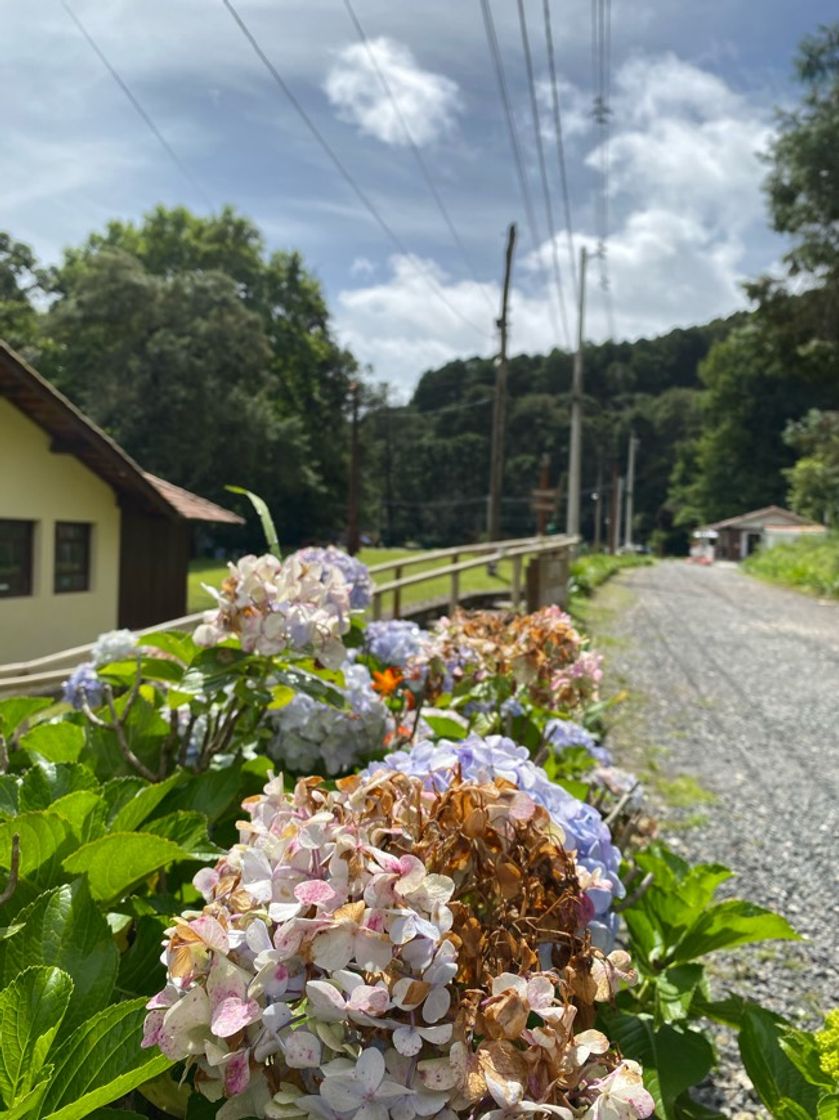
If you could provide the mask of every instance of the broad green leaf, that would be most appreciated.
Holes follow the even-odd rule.
[[[108,924],[93,902],[85,879],[78,879],[41,895],[17,916],[16,925],[22,923],[22,930],[0,945],[3,984],[9,984],[14,976],[30,965],[47,965],[59,968],[70,976],[76,986],[62,1029],[63,1034],[88,1018],[107,1003],[113,989],[119,963],[119,954],[114,944]]]
[[[170,730],[167,721],[162,718],[158,711],[159,701],[155,701],[155,690],[144,685],[133,702],[125,724],[125,733],[129,747],[140,760],[155,773],[159,765],[161,747]],[[102,781],[118,776],[134,774],[120,750],[114,731],[91,726],[88,731],[88,739],[85,757]],[[128,704],[131,695],[127,692],[115,699],[115,708],[120,715]]]
[[[745,1010],[748,1005],[746,1000],[739,996],[731,995],[719,1000],[707,1000],[702,993],[696,993],[692,1005],[692,1011],[694,1015],[707,1018],[739,1030]]]
[[[800,936],[783,917],[757,905],[741,900],[729,900],[709,907],[699,916],[677,947],[674,957],[675,961],[688,961],[711,951],[769,939],[799,940]]]
[[[807,1081],[828,1091],[834,1089],[836,1082],[822,1069],[819,1048],[812,1033],[792,1028],[788,1028],[779,1038],[779,1044],[783,1052]]]
[[[588,795],[589,790],[589,786],[586,782],[574,780],[570,778],[566,778],[558,777],[556,780],[557,784],[570,793],[574,797],[581,801],[585,801]]]
[[[241,768],[228,766],[218,770],[211,770],[196,776],[189,776],[187,781],[171,791],[160,808],[163,814],[182,809],[201,812],[212,822],[216,821],[230,806],[236,800],[242,784]]]
[[[70,826],[58,815],[42,812],[28,812],[8,821],[0,822],[0,868],[9,870],[11,862],[12,836],[17,833],[20,837],[20,875],[31,881],[35,886],[50,887],[60,876],[62,859],[71,851],[75,843]]]
[[[46,761],[57,763],[70,763],[78,761],[85,744],[85,733],[82,727],[72,723],[66,721],[58,723],[44,723],[37,726],[22,736],[19,745],[31,755],[38,755]]]
[[[206,1100],[201,1093],[193,1092],[188,1083],[177,1079],[172,1072],[167,1071],[141,1086],[138,1090],[145,1099],[166,1115],[182,1119],[187,1116],[190,1101],[196,1098]],[[224,1102],[223,1101],[219,1101],[211,1106],[210,1118]]]
[[[108,808],[99,792],[81,789],[67,794],[55,801],[46,811],[58,815],[67,821],[79,843],[86,843],[101,834],[104,830]]]
[[[268,711],[276,711],[285,708],[294,698],[296,694],[294,690],[287,685],[281,684],[271,688],[271,701],[268,706]]]
[[[469,733],[468,728],[463,727],[458,721],[450,718],[439,716],[427,716],[424,720],[438,738],[443,738],[455,741],[465,739]]]
[[[213,844],[207,835],[208,821],[202,813],[187,811],[178,811],[169,815],[146,822],[144,828],[145,832],[164,837],[176,843],[182,850],[194,859],[206,862],[214,861],[224,854],[224,850]]]
[[[111,1104],[172,1065],[164,1055],[139,1048],[145,1013],[145,997],[105,1008],[79,1028],[51,1057],[55,1069],[41,1110],[42,1120],[80,1120],[95,1109]]]
[[[56,702],[50,698],[42,697],[11,697],[0,701],[0,733],[8,738],[19,728],[24,721],[49,708]]]
[[[102,794],[108,807],[108,819],[111,823],[122,808],[132,800],[142,790],[151,784],[139,776],[126,776],[111,779],[102,786]]]
[[[211,1102],[201,1094],[193,1093],[188,1100],[186,1112],[185,1116],[185,1120],[213,1120],[219,1110],[223,1105],[223,1101]]]
[[[52,1070],[51,1065],[42,1069],[42,1080],[22,1098],[8,1110],[0,1110],[0,1120],[33,1120],[38,1114],[41,1102],[46,1092]]]
[[[245,488],[233,485],[228,485],[224,488],[233,493],[246,496],[252,504],[260,519],[268,550],[279,559],[283,559],[279,544],[277,531],[269,508],[264,500],[260,496]]]
[[[19,792],[20,780],[17,776],[3,773],[0,777],[0,817],[11,817],[17,815],[19,804]]]
[[[93,898],[99,901],[113,901],[121,897],[132,886],[173,861],[190,857],[178,845],[163,837],[143,832],[124,832],[109,834],[83,846],[64,860],[64,870],[73,874],[86,874]]]
[[[66,1012],[73,989],[73,983],[68,974],[55,967],[33,966],[20,973],[11,984],[0,991],[0,1093],[6,1106],[10,1106],[26,1095],[35,1085],[50,1048]]]
[[[297,692],[303,693],[321,702],[337,708],[347,708],[348,704],[346,696],[337,688],[328,683],[320,674],[306,671],[296,666],[288,665],[276,671],[275,675],[277,679]]]
[[[839,1093],[831,1093],[820,1097],[817,1107],[817,1120],[839,1120]]]
[[[19,796],[19,806],[21,811],[47,809],[60,797],[75,791],[97,789],[99,784],[92,771],[86,766],[79,763],[56,763],[40,761],[26,771],[21,784]]]
[[[673,1112],[674,1120],[730,1120],[725,1115],[694,1100],[689,1093],[684,1093],[675,1101]]]
[[[665,1023],[686,1019],[689,1015],[692,1002],[697,990],[704,984],[704,967],[700,964],[685,964],[673,966],[654,978],[657,1018]]]
[[[148,1120],[142,1114],[132,1110],[119,1108],[105,1107],[99,1107],[89,1114],[89,1120]]]
[[[184,773],[178,772],[161,782],[145,784],[111,819],[111,826],[114,831],[131,831],[137,829],[155,810],[171,790],[182,783],[186,777]]]
[[[189,664],[200,648],[195,643],[192,636],[182,631],[161,631],[152,634],[144,635],[142,639],[142,645],[153,647],[173,656],[179,660],[185,665]]]
[[[116,985],[120,992],[129,997],[142,995],[151,996],[161,989],[164,978],[160,958],[164,932],[171,923],[168,917],[161,915],[143,915],[135,920],[128,949],[121,955]]]
[[[781,1048],[780,1039],[789,1028],[789,1024],[780,1017],[752,1003],[745,1009],[739,1037],[740,1053],[747,1073],[765,1107],[775,1116],[784,1116],[786,1120],[799,1120],[794,1108],[800,1108],[802,1117],[812,1118],[815,1114],[820,1091],[810,1084]]]
[[[713,1065],[714,1055],[712,1046],[701,1033],[668,1025],[655,1029],[652,1018],[647,1015],[607,1012],[603,1017],[607,1027],[608,1036],[619,1044],[624,1055],[641,1063],[644,1070],[644,1084],[656,1102],[656,1116],[661,1120],[673,1120],[677,1115],[675,1101],[691,1087],[702,1081]]]

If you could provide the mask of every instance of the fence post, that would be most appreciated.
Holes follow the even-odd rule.
[[[521,583],[522,557],[518,555],[512,559],[513,566],[512,585],[512,604],[514,609],[518,609],[521,599]]]
[[[379,592],[374,590],[373,597],[373,618],[377,621],[381,619],[382,609],[382,601],[383,595]]]
[[[396,619],[400,618],[401,610],[401,588],[396,587],[393,592],[393,602],[392,617]],[[394,571],[396,581],[401,580],[403,571],[402,565],[396,565]]]
[[[450,586],[449,609],[451,615],[457,610],[459,603],[459,582],[460,572],[452,572],[450,575]],[[457,564],[459,560],[458,554],[455,554],[453,563]]]

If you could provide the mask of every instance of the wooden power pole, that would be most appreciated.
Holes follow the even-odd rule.
[[[351,402],[351,436],[347,528],[347,550],[351,556],[359,552],[360,541],[359,528],[360,476],[359,412],[360,384],[354,381],[350,384]]]
[[[495,392],[492,423],[490,477],[487,522],[488,540],[492,541],[500,539],[501,506],[504,460],[504,441],[506,414],[506,398],[508,371],[507,350],[508,326],[508,306],[513,257],[516,239],[516,223],[510,223],[507,236],[501,310],[497,323],[500,335],[500,350],[497,358]]]
[[[624,545],[630,551],[633,544],[633,540],[634,494],[636,455],[639,441],[635,434],[630,432],[626,484],[626,508]]]
[[[583,245],[580,256],[578,326],[577,348],[574,358],[571,403],[571,427],[569,457],[567,517],[566,530],[569,535],[578,535],[580,530],[582,435],[583,362],[584,317],[585,305],[585,288],[587,252]]]

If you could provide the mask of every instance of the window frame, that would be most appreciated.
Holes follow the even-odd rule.
[[[17,518],[0,518],[0,532],[4,525],[24,526],[26,530],[23,542],[24,552],[23,561],[20,571],[22,578],[19,590],[6,590],[4,583],[0,582],[0,599],[23,598],[34,596],[35,523],[33,520]]]
[[[92,546],[93,526],[91,522],[71,521],[55,521],[54,533],[53,594],[73,594],[89,592],[92,586]],[[76,539],[68,543],[82,545],[82,563],[68,572],[66,563],[62,563],[59,556],[60,548],[69,542],[61,540],[62,531],[69,528],[75,530],[81,529],[85,531]],[[60,586],[59,581],[62,576],[65,580],[68,576],[78,576],[78,582],[72,586]]]

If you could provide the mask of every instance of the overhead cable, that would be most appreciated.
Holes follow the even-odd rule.
[[[573,231],[572,215],[565,156],[554,47],[550,10],[550,0],[543,0],[543,10],[547,55],[552,95],[552,113],[565,221],[568,252],[575,297],[579,298],[579,287]]]
[[[414,256],[386,220],[337,154],[260,45],[258,41],[237,10],[231,0],[222,1],[250,46],[283,94],[368,213],[409,264],[453,315],[486,338],[488,331],[464,315],[452,304],[435,278]]]
[[[62,0],[62,6],[137,113],[193,190],[201,197],[208,209],[213,209],[213,204],[205,190],[166,139],[150,115],[115,68],[66,0]]]
[[[493,314],[495,309],[488,293],[478,278],[468,253],[432,177],[419,146],[416,142],[386,75],[379,64],[372,46],[352,4],[352,0],[344,0],[345,7],[360,40],[364,46],[371,65],[393,110],[419,168],[421,174],[473,280],[480,288]]]
[[[518,0],[518,12],[529,92],[534,136],[536,146],[546,218],[551,245],[553,271],[559,307],[566,339],[570,340],[567,313],[565,304],[556,238],[555,226],[542,139],[531,52],[523,0]]]
[[[496,77],[497,84],[507,124],[511,148],[520,188],[531,240],[548,296],[548,311],[554,333],[558,340],[560,333],[554,303],[550,296],[550,281],[541,251],[541,241],[523,163],[522,156],[508,93],[502,60],[489,0],[480,0],[485,30]]]

